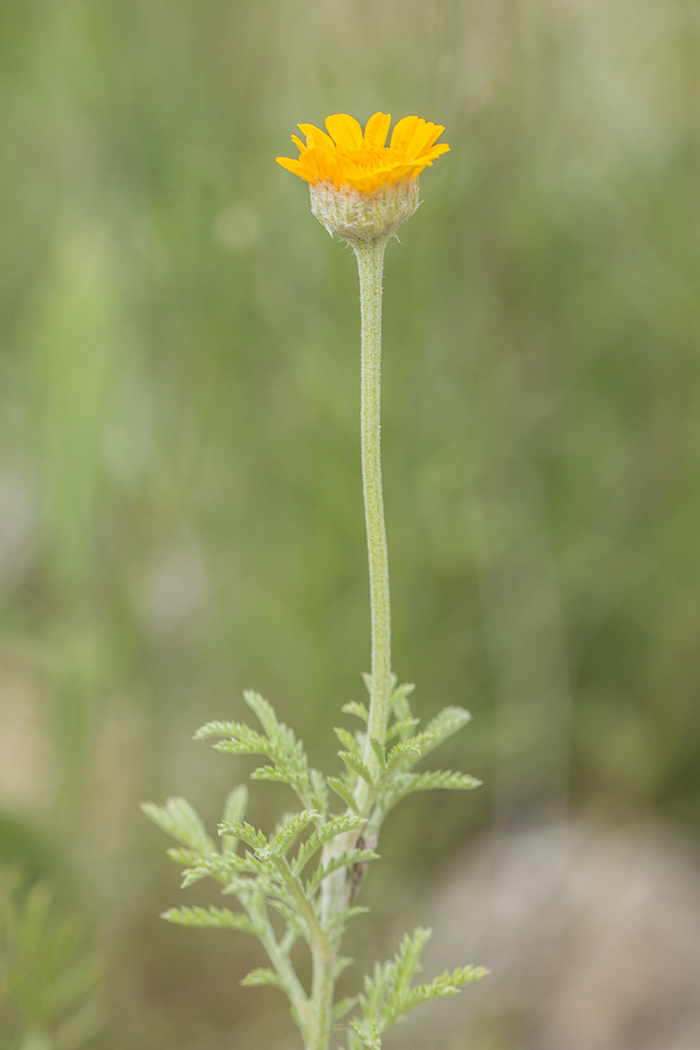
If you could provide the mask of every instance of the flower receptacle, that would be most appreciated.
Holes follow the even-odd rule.
[[[314,215],[329,232],[352,244],[377,239],[387,239],[394,235],[397,229],[414,214],[419,204],[418,179],[408,179],[397,182],[384,184],[372,193],[365,193],[348,186],[337,187],[329,180],[310,186],[311,209]]]

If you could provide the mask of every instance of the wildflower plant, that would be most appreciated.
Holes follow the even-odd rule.
[[[326,118],[326,131],[300,123],[305,142],[293,135],[300,157],[277,159],[280,164],[309,183],[312,212],[327,229],[351,245],[358,260],[361,298],[361,441],[364,503],[369,561],[371,628],[371,671],[365,677],[370,703],[352,702],[342,709],[360,723],[360,729],[337,728],[343,772],[329,776],[309,766],[304,747],[289,727],[279,721],[270,703],[254,691],[243,694],[260,727],[229,721],[212,721],[196,732],[195,739],[213,739],[215,748],[225,753],[261,756],[265,761],[250,778],[287,784],[297,799],[298,810],[285,816],[271,834],[245,823],[247,787],[235,787],[226,802],[217,845],[190,804],[177,797],[162,805],[144,804],[145,813],[180,844],[168,854],[184,868],[183,887],[209,877],[240,904],[239,911],[224,907],[181,907],[168,910],[163,917],[182,926],[217,927],[246,932],[260,939],[271,964],[248,974],[243,985],[273,985],[286,994],[306,1050],[328,1050],[333,1031],[345,1030],[347,1050],[381,1050],[383,1032],[416,1006],[435,998],[450,996],[485,974],[483,967],[464,966],[423,983],[413,983],[430,930],[420,928],[404,938],[394,959],[375,967],[356,996],[336,1001],[335,983],[350,961],[340,954],[347,923],[365,910],[355,902],[368,865],[375,860],[382,823],[395,804],[413,792],[434,789],[471,790],[479,781],[461,772],[416,770],[420,761],[471,719],[466,710],[448,706],[422,730],[410,706],[411,685],[400,685],[392,671],[389,577],[381,475],[380,416],[381,305],[383,260],[387,242],[418,207],[418,175],[450,147],[437,141],[444,128],[412,115],[398,121],[386,146],[391,117],[377,112],[363,128],[351,115],[337,114]],[[311,987],[304,986],[290,959],[291,949],[301,939],[311,956]],[[281,917],[284,933],[270,920],[274,913]]]

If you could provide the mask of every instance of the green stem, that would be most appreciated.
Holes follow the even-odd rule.
[[[380,429],[381,383],[381,310],[383,259],[387,241],[383,238],[353,244],[357,259],[360,280],[361,322],[361,437],[363,488],[369,563],[371,620],[371,678],[368,740],[364,760],[373,776],[378,774],[378,760],[369,743],[370,737],[385,744],[391,694],[391,634],[388,560],[382,485]],[[370,789],[363,779],[359,779],[356,791],[356,800],[362,812]]]
[[[329,946],[325,948],[319,946],[312,949],[313,971],[310,1005],[310,1022],[306,1050],[328,1050],[330,1036],[335,982],[337,951]]]
[[[359,268],[361,311],[361,439],[363,488],[369,563],[371,621],[371,664],[368,740],[363,759],[374,779],[379,775],[379,764],[369,737],[385,744],[392,686],[389,575],[382,486],[380,434],[381,348],[381,310],[383,259],[387,240],[380,238],[353,244]],[[306,1050],[327,1050],[328,1046],[336,967],[341,934],[339,930],[325,945],[321,943],[312,946],[313,972],[310,1012],[311,1021]],[[345,869],[332,873],[324,882],[322,889],[321,925],[328,932],[334,920],[349,904],[350,886]],[[324,861],[354,847],[358,833],[352,832],[335,840],[324,850]],[[358,776],[355,797],[359,812],[367,814],[370,789],[365,780]]]
[[[323,953],[327,953],[330,949],[326,936],[312,905],[304,892],[304,888],[299,877],[294,875],[285,857],[273,857],[272,860],[280,873],[286,885],[296,902],[300,914],[304,918],[312,939],[312,947],[316,948]]]
[[[299,981],[286,953],[282,951],[266,912],[264,902],[256,905],[241,898],[248,913],[252,923],[289,998],[293,1015],[298,1026],[306,1038],[312,1024],[311,1007],[303,988]]]

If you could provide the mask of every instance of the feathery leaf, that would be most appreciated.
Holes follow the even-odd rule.
[[[184,798],[174,797],[167,800],[165,806],[160,806],[153,803],[142,803],[141,807],[143,811],[153,822],[183,845],[194,850],[199,854],[205,856],[215,851],[215,844],[208,835],[201,819],[191,805]]]
[[[421,721],[417,718],[409,717],[402,720],[393,722],[389,728],[387,734],[387,741],[392,740],[395,736],[399,736],[403,739],[409,738],[413,730]]]
[[[357,996],[344,998],[333,1006],[332,1015],[333,1022],[337,1022],[358,1003]]]
[[[260,831],[256,829],[249,824],[234,820],[232,821],[224,821],[218,825],[219,834],[231,836],[241,840],[255,850],[264,850],[268,848],[268,842],[266,836]]]
[[[353,754],[346,751],[341,751],[337,753],[348,769],[364,779],[370,787],[374,786],[374,781],[370,772],[367,767],[361,759]]]
[[[246,785],[239,785],[231,791],[226,800],[224,807],[223,818],[226,823],[237,822],[242,822],[247,808],[248,798],[248,793]],[[225,856],[235,854],[237,849],[238,839],[234,836],[224,835],[222,849]]]
[[[276,973],[270,969],[266,968],[259,968],[250,972],[241,980],[240,985],[249,987],[269,985],[285,991],[285,986]]]
[[[191,907],[182,907],[168,909],[161,917],[167,921],[182,926],[222,928],[235,929],[251,933],[256,933],[248,916],[242,913],[235,913],[225,908],[210,907],[206,908],[197,906]]]
[[[380,857],[373,850],[352,850],[330,859],[327,864],[318,867],[306,885],[307,894],[311,898],[322,882],[333,872],[342,868],[351,868],[358,864],[367,863]]]
[[[447,706],[426,726],[425,734],[431,734],[433,740],[422,750],[422,754],[426,754],[452,735],[465,725],[472,719],[469,712],[461,708]]]
[[[360,828],[365,822],[363,818],[349,813],[332,820],[312,833],[306,842],[302,844],[292,865],[294,873],[300,873],[308,862],[324,843],[334,838],[338,835]]]
[[[326,779],[329,786],[346,804],[352,810],[356,813],[359,813],[353,794],[351,787],[344,782],[341,778],[328,776]]]
[[[335,727],[334,731],[344,749],[355,757],[360,759],[362,755],[362,748],[361,743],[356,735],[341,727]]]
[[[429,771],[421,774],[407,773],[399,773],[389,780],[381,797],[381,803],[385,811],[389,810],[403,798],[416,791],[437,789],[454,790],[470,790],[480,786],[481,781],[469,775],[447,771]]]
[[[290,816],[283,824],[270,843],[270,850],[273,855],[283,855],[291,845],[296,837],[311,823],[320,819],[322,814],[313,810],[306,810],[300,813]]]
[[[364,704],[352,701],[346,704],[341,708],[344,713],[352,714],[359,718],[366,723],[369,721],[369,715],[367,707]]]

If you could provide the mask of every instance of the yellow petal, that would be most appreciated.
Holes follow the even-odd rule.
[[[420,120],[414,131],[413,135],[407,145],[407,152],[410,157],[418,157],[428,148],[433,144],[443,129],[442,127]]]
[[[444,126],[431,124],[431,133],[426,143],[423,147],[423,151],[432,146],[444,130]]]
[[[307,146],[319,145],[323,145],[331,149],[335,148],[333,141],[325,132],[311,124],[298,124],[298,126],[307,139]]]
[[[379,112],[372,115],[366,123],[364,133],[358,122],[348,114],[333,114],[326,119],[327,132],[309,124],[298,124],[306,142],[293,134],[292,139],[299,151],[299,159],[277,158],[280,164],[312,185],[327,182],[339,187],[351,187],[364,194],[371,194],[382,187],[417,178],[421,171],[449,149],[448,144],[436,142],[444,128],[414,115],[402,119],[396,124],[388,148],[386,142],[391,120],[390,115]]]
[[[417,116],[408,116],[399,121],[396,125],[393,131],[390,143],[390,149],[399,153],[406,153],[406,148],[411,139],[419,119]]]
[[[369,118],[365,126],[364,141],[366,145],[380,149],[385,145],[391,120],[390,114],[385,114],[378,112]]]
[[[449,145],[445,143],[439,143],[423,153],[420,158],[420,160],[428,160],[432,161],[445,153],[450,151]]]
[[[362,129],[358,121],[350,115],[344,114],[336,114],[327,117],[325,123],[327,131],[338,147],[348,149],[361,148],[363,141]]]
[[[312,173],[307,170],[306,166],[302,164],[298,161],[290,158],[279,157],[275,159],[280,165],[291,172],[300,176],[308,182],[314,181]]]

